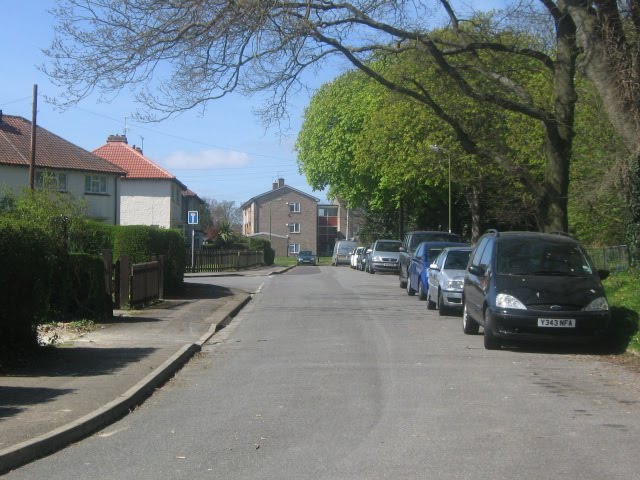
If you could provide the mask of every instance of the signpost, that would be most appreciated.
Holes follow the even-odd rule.
[[[191,271],[194,272],[195,256],[195,227],[199,222],[199,211],[188,211],[188,224],[193,225],[192,230],[191,253]]]

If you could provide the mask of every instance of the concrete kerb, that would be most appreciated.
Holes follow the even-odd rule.
[[[230,323],[232,319],[251,299],[250,295],[244,294],[239,302],[235,302],[230,306],[222,307],[207,319],[213,321],[209,331],[194,343],[186,344],[162,364],[122,395],[87,415],[40,436],[12,446],[0,451],[0,475],[59,450],[92,434],[126,415],[135,407],[144,402],[154,391],[165,383],[177,373],[197,352],[201,351],[203,345],[220,330]],[[223,314],[221,321],[215,322],[214,318]]]

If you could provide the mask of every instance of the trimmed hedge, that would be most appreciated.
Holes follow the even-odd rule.
[[[92,220],[88,220],[83,222],[75,224],[69,234],[69,247],[71,252],[78,253],[84,253],[94,255],[101,255],[103,250],[113,250],[115,231],[117,227]]]
[[[68,299],[67,308],[67,313],[77,318],[88,318],[96,320],[110,319],[113,314],[112,300],[106,292],[104,265],[101,257],[85,254],[69,254],[66,273],[68,293],[64,296]]]
[[[248,244],[249,250],[262,251],[264,252],[264,259],[265,265],[269,266],[273,264],[275,259],[275,252],[271,246],[271,244],[268,240],[260,238],[249,238]]]
[[[0,346],[0,362],[19,356],[21,352],[35,348],[38,344],[37,329],[38,323],[47,316],[52,289],[52,275],[56,261],[55,248],[55,241],[50,232],[33,224],[0,218],[0,250],[2,258],[0,272]]]

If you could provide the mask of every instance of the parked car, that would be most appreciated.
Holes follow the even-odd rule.
[[[464,242],[462,236],[457,234],[437,231],[412,231],[405,234],[399,256],[399,284],[400,288],[406,288],[408,276],[408,268],[411,258],[414,254],[415,250],[420,243],[425,241],[444,242]]]
[[[444,248],[458,246],[468,246],[467,244],[460,242],[434,241],[427,241],[419,244],[415,250],[414,254],[410,259],[407,271],[406,291],[408,295],[413,296],[417,291],[420,300],[426,300],[428,284],[427,275],[428,268],[434,261]]]
[[[367,261],[367,271],[372,274],[379,272],[397,272],[399,267],[399,250],[401,246],[401,242],[397,240],[381,239],[383,240],[377,240],[371,245],[371,250],[368,254]]]
[[[577,240],[565,234],[547,234],[527,232],[499,232],[491,230],[481,237],[473,250],[464,279],[463,298],[463,331],[467,334],[477,334],[481,325],[484,330],[484,346],[488,349],[499,349],[504,340],[516,339],[525,340],[543,339],[585,341],[597,341],[605,339],[609,331],[611,321],[609,307],[601,281],[608,276],[608,271],[597,271],[589,257]]]
[[[359,269],[359,263],[360,265],[362,255],[365,249],[365,247],[363,246],[359,246],[355,248],[351,254],[350,263],[351,268],[360,270]]]
[[[350,264],[351,253],[357,246],[357,242],[347,241],[342,241],[342,240],[335,243],[333,252],[332,257],[332,265],[337,266],[341,264]]]
[[[472,249],[471,247],[446,247],[440,254],[433,263],[429,266],[427,278],[428,289],[427,290],[427,308],[434,309],[437,307],[440,315],[445,315],[451,310],[456,309],[461,310],[462,306],[462,296],[465,272]]]
[[[300,265],[305,265],[303,264],[312,265],[316,265],[316,257],[313,253],[312,251],[300,251],[297,258],[297,264]]]

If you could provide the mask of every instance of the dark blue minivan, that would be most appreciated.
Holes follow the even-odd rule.
[[[597,271],[592,262],[577,240],[565,234],[555,233],[547,234],[532,232],[499,232],[491,230],[481,237],[472,251],[465,275],[463,293],[463,329],[465,334],[477,334],[481,325],[484,330],[484,346],[488,349],[500,348],[504,340],[514,339],[523,340],[546,339],[574,341],[599,341],[605,338],[610,326],[610,311],[601,280],[607,277],[608,271]]]

